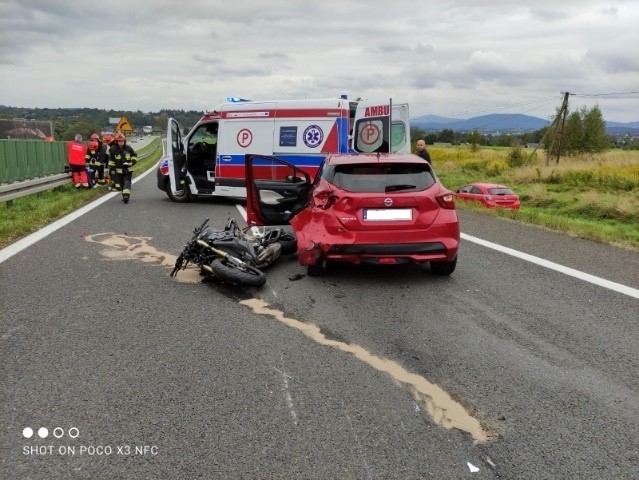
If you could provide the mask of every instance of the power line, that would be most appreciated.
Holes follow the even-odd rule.
[[[467,110],[454,113],[446,115],[448,117],[459,117],[464,115],[481,113],[488,112],[493,112],[496,110],[502,110],[511,109],[517,107],[529,105],[534,104],[541,102],[547,102],[540,106],[532,109],[541,108],[551,103],[557,102],[559,97],[554,96],[552,97],[544,97],[524,102],[522,102],[501,106],[489,107],[480,109],[472,110]],[[437,117],[442,115],[427,114],[420,117]],[[552,100],[551,102],[547,101]]]
[[[572,93],[570,94],[574,96],[585,97],[594,97],[615,96],[627,96],[638,95],[639,93],[639,92],[616,92],[612,93],[606,93],[588,94],[584,94]]]
[[[557,101],[557,96],[552,97],[545,97],[532,100],[524,102],[515,103],[515,104],[506,105],[499,107],[491,107],[475,111],[471,110],[459,113],[461,114],[474,113],[479,113],[488,111],[503,110],[510,109],[516,107],[534,104],[542,102],[547,102],[552,99],[552,103]],[[547,105],[548,103],[545,104],[535,108],[540,108]]]
[[[552,104],[556,102],[556,98],[553,98],[553,101],[536,107],[528,110],[522,113],[520,113],[514,114],[508,117],[497,120],[475,127],[475,129],[480,129],[497,123],[501,123],[512,118],[514,118],[518,116],[523,116],[524,114],[529,112],[543,107]]]

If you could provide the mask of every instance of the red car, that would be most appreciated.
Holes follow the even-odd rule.
[[[516,210],[520,209],[520,198],[508,187],[500,184],[484,183],[472,183],[463,186],[457,190],[455,194],[457,198],[465,200],[476,201],[481,203],[487,207],[492,208],[506,208]]]
[[[300,265],[307,266],[308,275],[315,276],[324,274],[328,262],[370,263],[375,264],[429,263],[431,271],[438,275],[449,275],[455,270],[460,242],[460,228],[454,202],[454,194],[441,185],[427,162],[413,154],[330,154],[321,165],[314,180],[304,171],[274,157],[255,155],[246,155],[247,203],[247,224],[252,225],[281,225],[290,223],[296,235]]]

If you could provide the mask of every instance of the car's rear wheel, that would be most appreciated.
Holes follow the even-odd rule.
[[[327,263],[326,260],[320,258],[316,264],[307,266],[307,274],[310,276],[319,277],[325,275],[327,267]]]
[[[456,268],[457,260],[457,255],[452,261],[430,262],[430,267],[433,274],[441,276],[446,276],[452,274]]]

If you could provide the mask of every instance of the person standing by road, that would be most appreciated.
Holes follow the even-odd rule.
[[[137,155],[133,148],[126,143],[126,138],[123,133],[119,132],[114,136],[114,141],[109,150],[109,168],[114,170],[115,177],[114,180],[114,187],[122,192],[122,199],[124,203],[128,203],[131,192],[131,184],[132,173],[130,169],[137,161]]]
[[[92,180],[100,185],[104,185],[104,166],[106,153],[102,146],[99,135],[94,133],[92,134],[88,143],[85,156],[86,162],[89,167],[89,180]],[[97,179],[95,178],[97,173]]]
[[[104,155],[105,175],[105,182],[109,190],[113,189],[112,188],[112,184],[114,179],[114,173],[111,168],[108,167],[109,159],[109,149],[113,142],[113,135],[109,133],[103,135],[103,142],[101,147],[103,151]]]
[[[416,143],[416,155],[417,155],[425,160],[430,164],[431,164],[431,158],[429,153],[426,148],[426,144],[425,140],[421,139],[419,139]]]
[[[88,179],[85,156],[86,151],[86,147],[82,142],[82,135],[76,133],[74,141],[68,143],[67,147],[68,155],[68,162],[72,173],[72,177],[75,188],[79,189],[81,186],[85,187],[89,187]]]

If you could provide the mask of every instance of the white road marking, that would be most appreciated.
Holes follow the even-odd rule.
[[[628,296],[639,299],[639,290],[625,285],[614,282],[574,269],[531,255],[497,244],[472,236],[462,233],[460,237],[464,240],[472,242],[521,259],[544,267],[579,279]]]

